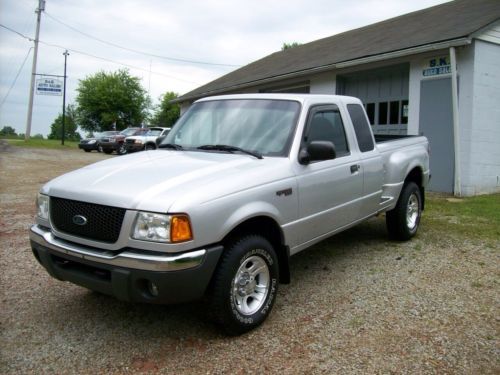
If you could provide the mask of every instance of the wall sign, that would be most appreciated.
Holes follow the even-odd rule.
[[[44,78],[42,79],[37,79],[36,84],[36,92],[37,94],[46,95],[62,95],[63,85],[62,81],[55,79],[50,79]]]
[[[450,60],[449,56],[443,56],[441,57],[437,57],[426,60],[424,66],[423,73],[422,73],[424,77],[434,76],[438,75],[451,74],[451,67]]]

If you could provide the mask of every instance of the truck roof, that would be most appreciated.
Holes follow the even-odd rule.
[[[328,103],[332,102],[357,103],[361,104],[361,101],[357,98],[349,96],[337,95],[309,94],[278,93],[250,93],[248,94],[237,94],[213,96],[206,97],[198,100],[195,102],[200,102],[216,100],[247,99],[260,99],[291,100],[298,101],[302,103]]]

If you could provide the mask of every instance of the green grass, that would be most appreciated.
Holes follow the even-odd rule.
[[[64,147],[59,140],[35,139],[31,139],[27,141],[23,139],[6,139],[9,144],[13,146],[35,148],[58,149],[78,149],[78,142],[70,141],[65,141]]]
[[[447,234],[476,239],[500,240],[500,194],[495,194],[456,199],[451,197],[434,194],[428,194],[427,199],[423,222],[427,230],[435,231]]]

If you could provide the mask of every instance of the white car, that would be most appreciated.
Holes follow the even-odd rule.
[[[143,135],[133,136],[127,137],[125,140],[125,147],[128,153],[129,152],[145,150],[154,150],[157,148],[156,141],[158,137],[165,136],[168,134],[171,128],[163,127],[151,127],[148,132]]]

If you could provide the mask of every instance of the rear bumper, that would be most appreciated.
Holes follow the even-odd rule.
[[[83,246],[59,239],[54,237],[50,231],[35,224],[30,231],[31,247],[36,259],[47,271],[54,278],[71,282],[84,287],[127,301],[166,304],[185,302],[198,299],[202,297],[209,283],[223,249],[222,245],[204,249],[200,249],[180,254],[157,254],[130,249],[115,253]],[[149,286],[153,282],[158,292],[158,295],[152,295]]]

